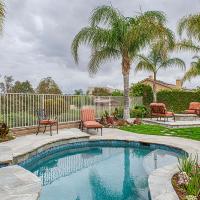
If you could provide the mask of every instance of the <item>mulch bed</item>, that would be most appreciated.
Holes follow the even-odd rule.
[[[185,189],[178,185],[178,173],[176,173],[172,178],[172,183],[173,187],[177,194],[180,200],[186,200],[186,196],[187,194],[185,190]],[[198,200],[200,200],[200,196],[199,195]]]
[[[174,188],[174,189],[176,192],[180,200],[185,200],[186,198],[185,199],[186,195],[186,191],[178,185],[178,173],[176,173],[172,178],[172,184]]]

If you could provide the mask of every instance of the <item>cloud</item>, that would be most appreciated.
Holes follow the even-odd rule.
[[[88,25],[88,19],[92,10],[97,6],[105,4],[112,5],[122,11],[125,15],[130,16],[135,15],[141,8],[142,11],[151,10],[162,10],[167,14],[169,27],[175,31],[177,22],[181,17],[193,13],[199,12],[200,6],[199,0],[193,0],[192,3],[187,0],[133,0],[127,0],[119,1],[113,0],[109,1],[103,0],[99,1],[89,0],[75,0],[71,1],[61,0],[21,0],[11,1],[7,0],[5,3],[7,12],[3,36],[0,40],[0,74],[5,75],[12,75],[17,80],[30,80],[35,88],[42,77],[50,76],[56,81],[65,93],[71,93],[75,89],[82,88],[86,90],[88,86],[109,86],[122,88],[121,61],[119,60],[104,64],[99,72],[94,78],[90,78],[87,71],[87,65],[89,60],[90,52],[89,47],[81,47],[79,52],[80,54],[80,62],[78,66],[74,63],[71,54],[71,43],[76,33],[83,27]],[[174,83],[175,79],[183,75],[182,71],[175,69],[171,70],[163,71],[159,72],[159,79],[169,82]],[[136,82],[146,77],[149,74],[142,72],[135,74],[133,69],[130,76],[130,82]],[[189,67],[192,55],[185,53],[180,53],[180,57],[184,59]],[[196,79],[189,83],[185,84],[189,87],[193,87],[198,84],[198,80]]]

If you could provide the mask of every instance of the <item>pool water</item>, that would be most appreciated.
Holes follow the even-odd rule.
[[[142,148],[140,147],[100,147],[94,145],[91,147],[85,147],[61,150],[37,160],[37,162],[30,162],[27,166],[25,163],[24,167],[36,174],[42,181],[43,186],[41,194],[40,200],[150,200],[150,197],[148,185],[148,177],[151,172],[156,169],[163,166],[174,163],[177,163],[177,157],[181,156],[180,152],[167,149],[154,148],[154,149],[147,147]]]

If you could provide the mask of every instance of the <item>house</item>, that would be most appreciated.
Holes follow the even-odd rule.
[[[158,80],[156,82],[156,91],[158,92],[162,90],[169,90],[176,89],[183,90],[181,89],[185,90],[186,89],[182,87],[182,81],[179,79],[177,79],[176,82],[176,84],[171,84]],[[153,76],[149,76],[149,77],[139,82],[139,83],[151,86],[153,89]]]

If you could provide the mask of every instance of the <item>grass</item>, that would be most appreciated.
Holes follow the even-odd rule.
[[[171,129],[158,125],[140,124],[142,125],[138,125],[124,126],[119,129],[135,133],[142,134],[152,135],[169,136],[173,136],[187,138],[195,140],[200,141],[200,127],[182,128],[177,128]]]

